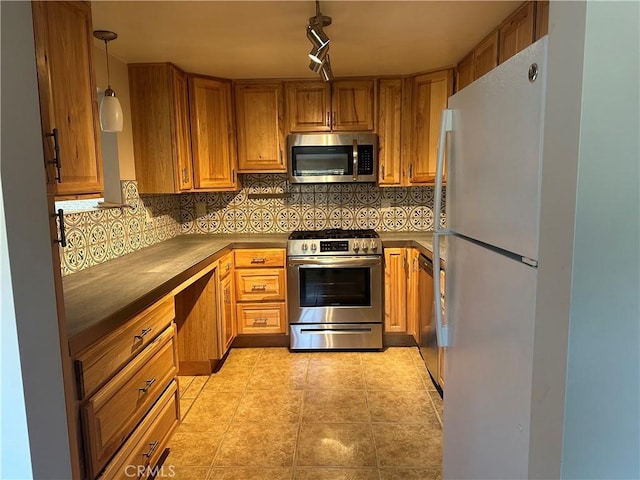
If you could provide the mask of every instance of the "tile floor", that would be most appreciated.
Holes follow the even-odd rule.
[[[417,348],[390,348],[383,352],[341,353],[334,352],[292,353],[285,348],[246,348],[232,350],[220,372],[207,377],[179,377],[182,423],[169,443],[171,451],[164,466],[173,466],[174,479],[223,480],[340,480],[441,479],[442,402],[425,368]]]

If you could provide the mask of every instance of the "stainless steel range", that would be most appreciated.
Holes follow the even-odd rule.
[[[294,350],[323,349],[382,349],[383,296],[382,269],[382,249],[378,234],[372,230],[356,230],[328,229],[316,231],[296,231],[291,233],[288,241],[287,266],[289,317],[291,340],[290,347]]]

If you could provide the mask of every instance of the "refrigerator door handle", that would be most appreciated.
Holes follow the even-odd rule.
[[[443,308],[440,281],[440,266],[441,262],[440,253],[440,236],[449,233],[448,230],[440,228],[440,222],[442,203],[442,196],[444,165],[444,159],[446,146],[447,132],[452,131],[452,124],[453,110],[445,108],[442,112],[439,139],[437,153],[435,202],[433,248],[434,292],[437,342],[440,347],[445,347],[449,346],[448,327],[444,321],[442,312]]]

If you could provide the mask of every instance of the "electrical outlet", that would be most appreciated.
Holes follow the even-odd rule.
[[[207,215],[207,211],[206,204],[205,202],[195,202],[195,211],[196,217],[202,217]]]
[[[382,197],[381,200],[380,208],[384,210],[388,210],[392,205],[391,199]]]
[[[146,219],[146,222],[152,222],[153,220],[153,213],[151,207],[147,206],[145,206]]]

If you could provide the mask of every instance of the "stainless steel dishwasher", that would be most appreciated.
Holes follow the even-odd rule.
[[[439,370],[438,365],[438,348],[435,323],[435,313],[433,277],[433,269],[432,260],[421,254],[419,261],[419,277],[418,281],[419,295],[419,344],[421,353],[427,367],[433,379],[437,382]]]

